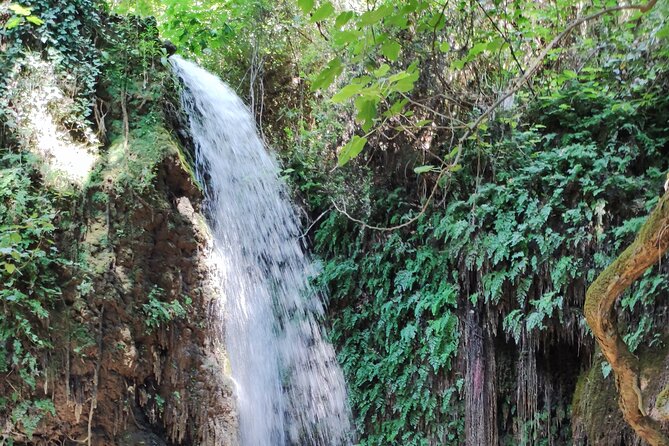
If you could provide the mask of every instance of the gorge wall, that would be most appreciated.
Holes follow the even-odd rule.
[[[209,283],[205,254],[211,243],[200,209],[202,194],[189,165],[187,125],[178,100],[178,90],[153,21],[107,15],[100,3],[84,1],[32,1],[31,13],[45,20],[39,27],[27,21],[2,33],[2,129],[0,135],[2,182],[13,189],[1,197],[0,232],[4,286],[0,287],[4,307],[0,319],[0,444],[168,445],[172,444],[237,445],[237,423],[231,381],[227,377],[222,335],[209,318],[216,294]],[[12,16],[0,17],[5,24]]]

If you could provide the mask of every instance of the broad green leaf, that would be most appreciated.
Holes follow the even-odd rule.
[[[4,263],[5,269],[8,274],[12,274],[16,270],[16,266],[14,264],[8,263]]]
[[[390,6],[384,5],[374,10],[368,11],[364,13],[360,16],[360,25],[365,26],[373,25],[377,23],[382,20],[389,15],[392,10]]]
[[[434,170],[436,168],[432,165],[424,165],[422,166],[421,166],[414,168],[414,172],[417,174],[423,174]]]
[[[362,90],[363,86],[362,84],[349,84],[344,87],[331,98],[332,102],[336,103],[340,103],[344,102],[352,97],[358,93]]]
[[[315,91],[319,89],[324,89],[329,87],[333,83],[336,78],[343,70],[341,59],[338,57],[329,62],[329,63],[319,74],[314,80],[311,87],[312,91]]]
[[[365,132],[372,128],[371,127],[376,116],[377,108],[378,98],[372,98],[360,97],[355,100],[355,105],[358,112],[356,116],[358,121],[362,123],[362,128]]]
[[[401,29],[405,29],[408,28],[409,23],[406,15],[402,13],[398,14],[395,14],[385,18],[384,22],[386,25],[393,26],[397,27]]]
[[[387,58],[392,61],[396,61],[398,58],[401,49],[401,45],[395,41],[387,41],[382,45],[381,50],[382,54]]]
[[[486,51],[487,49],[488,44],[483,42],[481,42],[476,44],[469,50],[468,54],[468,58],[473,58]]]
[[[16,244],[21,242],[22,240],[22,239],[21,235],[17,232],[12,232],[9,237],[9,239],[12,244]]]
[[[374,75],[377,77],[381,77],[388,73],[389,69],[390,71],[390,66],[387,64],[382,64],[379,68],[374,71]]]
[[[467,62],[468,61],[467,58],[461,58],[463,59],[458,59],[452,62],[451,67],[451,69],[460,70],[462,69]]]
[[[500,38],[496,38],[489,42],[486,46],[486,50],[492,52],[494,52],[498,50],[505,44],[504,40]]]
[[[338,165],[343,166],[349,161],[359,155],[363,149],[367,141],[367,138],[355,135],[342,149],[339,153],[338,158]]]
[[[311,22],[318,22],[326,19],[335,13],[335,9],[331,2],[328,1],[320,6],[319,8],[315,10],[311,18]]]
[[[33,15],[31,15],[26,17],[26,20],[31,23],[36,24],[34,25],[40,26],[44,24],[44,21],[38,17]]]
[[[442,42],[439,46],[440,51],[442,52],[446,52],[450,51],[450,44],[447,42]]]
[[[357,40],[360,35],[360,31],[346,30],[344,31],[338,31],[333,33],[333,41],[336,45],[343,46],[351,43]]]
[[[9,19],[5,25],[6,30],[10,30],[20,25],[23,21],[23,17],[14,16]]]
[[[395,82],[389,87],[390,91],[396,92],[405,93],[410,91],[414,88],[414,83],[418,80],[419,76],[419,72],[416,70],[412,72],[406,72],[401,76],[394,77],[393,75],[388,81]]]
[[[385,116],[391,117],[397,115],[401,112],[408,102],[408,100],[403,98],[397,101],[391,105],[391,106],[385,114]]]
[[[462,165],[460,164],[456,164],[451,166],[450,166],[449,170],[452,172],[457,172],[461,170],[462,169]]]
[[[32,9],[28,7],[25,7],[16,3],[9,6],[9,9],[15,13],[16,14],[22,16],[27,16],[31,15],[31,13]]]
[[[352,11],[345,11],[338,15],[335,21],[335,27],[339,28],[343,26],[351,20],[355,15]]]
[[[307,14],[313,9],[314,5],[314,0],[298,0],[297,2],[299,7],[303,12],[303,13]]]

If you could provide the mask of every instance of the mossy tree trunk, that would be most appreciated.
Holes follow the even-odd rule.
[[[641,438],[653,446],[669,446],[669,437],[661,431],[659,423],[646,415],[639,384],[639,361],[629,350],[618,331],[616,323],[617,319],[614,307],[617,300],[626,289],[653,264],[659,261],[669,247],[669,191],[661,199],[639,232],[634,242],[608,267],[601,273],[587,291],[584,310],[586,319],[604,355],[610,364],[614,373],[619,394],[619,404],[625,419]]]

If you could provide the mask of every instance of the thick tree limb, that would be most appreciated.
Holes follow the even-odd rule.
[[[661,431],[658,423],[646,415],[639,384],[639,364],[637,359],[629,350],[618,331],[616,323],[615,303],[622,293],[669,249],[669,192],[666,192],[639,232],[634,242],[608,267],[602,272],[587,290],[584,310],[586,319],[605,357],[610,364],[615,375],[619,396],[619,404],[625,419],[641,438],[648,442],[651,446],[669,446],[669,437]]]

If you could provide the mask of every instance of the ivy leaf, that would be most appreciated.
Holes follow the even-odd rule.
[[[304,14],[307,14],[313,9],[314,5],[314,0],[298,0],[298,4],[299,8],[303,11]]]
[[[349,161],[359,155],[363,149],[367,141],[367,138],[355,135],[342,149],[339,153],[338,158],[338,164],[340,167],[345,165]]]
[[[16,266],[14,264],[8,263],[4,263],[5,269],[8,274],[12,274],[16,270]]]
[[[331,16],[335,11],[334,7],[331,2],[328,1],[319,7],[313,14],[310,20],[312,22],[318,22],[323,20]]]
[[[337,57],[328,63],[325,69],[322,70],[312,83],[311,90],[315,91],[319,89],[324,89],[330,86],[334,81],[337,76],[342,73],[343,69],[341,58]]]
[[[40,26],[44,24],[44,21],[38,17],[33,15],[29,15],[31,16],[27,16],[26,19],[27,21],[34,24],[35,25]]]
[[[25,7],[18,4],[13,4],[8,8],[16,14],[22,16],[30,16],[31,14],[31,8]]]
[[[10,18],[5,25],[6,30],[10,30],[20,25],[23,21],[23,17],[13,16],[15,17]]]
[[[422,174],[427,173],[433,171],[434,167],[433,165],[425,165],[421,166],[414,168],[414,172],[417,174]]]

